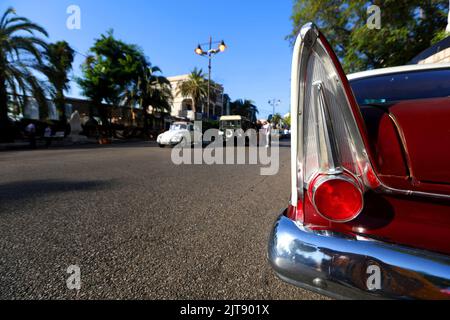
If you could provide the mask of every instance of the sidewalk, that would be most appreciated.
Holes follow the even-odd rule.
[[[49,149],[60,148],[65,148],[84,146],[96,146],[103,147],[126,144],[129,143],[147,142],[151,142],[139,139],[121,140],[117,139],[113,139],[112,144],[100,145],[97,139],[88,139],[87,141],[75,143],[68,140],[57,141],[53,141]],[[12,143],[0,143],[0,152],[4,151],[25,150],[31,150],[29,141],[22,140],[20,141],[16,141]],[[36,143],[37,146],[36,149],[46,149],[45,141],[39,139]],[[154,143],[154,141],[150,141]]]
[[[19,140],[12,143],[0,143],[0,151],[14,150],[18,150],[31,149],[29,141],[25,140]],[[50,148],[59,147],[67,147],[77,145],[99,144],[97,140],[92,139],[86,141],[82,143],[74,143],[70,141],[66,140],[62,140],[58,141],[59,140],[52,141]],[[46,149],[46,144],[44,140],[36,140],[36,149]]]
[[[7,150],[12,150],[21,149],[29,147],[29,142],[16,142],[12,143],[0,143],[0,151]]]

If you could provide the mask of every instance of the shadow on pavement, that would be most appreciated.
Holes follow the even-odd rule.
[[[75,144],[64,144],[66,145],[58,144],[53,144],[48,148],[46,148],[42,145],[40,145],[36,148],[31,148],[27,145],[14,146],[13,144],[9,147],[4,144],[0,149],[0,153],[4,152],[13,151],[22,151],[24,152],[29,151],[33,151],[40,150],[38,151],[55,150],[67,150],[100,149],[127,148],[146,147],[152,148],[158,147],[157,143],[152,141],[117,141],[113,143],[106,145],[101,145],[97,143]]]
[[[112,187],[113,183],[111,180],[107,181],[74,181],[52,180],[37,180],[33,181],[22,181],[0,184],[0,207],[9,203],[22,201],[41,197],[52,194],[79,191],[103,190]]]

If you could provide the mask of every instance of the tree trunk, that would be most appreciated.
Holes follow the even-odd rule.
[[[196,114],[197,112],[197,108],[196,104],[197,102],[195,98],[192,98],[193,104],[194,122],[195,121],[197,120]]]
[[[148,110],[146,106],[152,105],[151,104],[151,103],[145,99],[142,99],[141,102],[141,106],[143,121],[143,129],[145,138],[149,139],[150,136],[149,131],[149,115],[147,111]]]
[[[94,120],[94,105],[98,105],[93,101],[91,101],[91,103],[89,105],[89,118],[90,120]]]
[[[14,138],[14,134],[13,129],[10,124],[8,117],[8,98],[6,88],[6,82],[4,78],[0,76],[0,142],[13,142]]]
[[[108,137],[112,137],[112,130],[108,115],[107,108],[105,105],[99,104],[98,108],[99,108],[100,117],[102,122],[102,127],[106,130],[106,134]]]
[[[4,125],[8,123],[8,98],[6,88],[6,82],[3,77],[0,77],[0,124]]]
[[[65,98],[63,92],[58,92],[55,98],[55,101],[54,101],[57,112],[59,115],[59,120],[62,122],[66,123],[67,121],[65,106]]]
[[[149,117],[148,113],[144,111],[144,122],[143,126],[144,134],[147,139],[150,137],[149,130]]]

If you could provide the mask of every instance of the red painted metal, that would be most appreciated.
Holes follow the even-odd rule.
[[[313,229],[326,229],[351,234],[356,234],[388,242],[441,253],[450,254],[450,201],[432,200],[414,197],[398,196],[391,196],[370,192],[365,195],[365,207],[363,211],[355,220],[345,223],[334,223],[319,215],[310,201],[309,196],[305,196],[305,225]]]
[[[386,106],[362,106],[361,111],[366,124],[370,147],[370,151],[374,156],[374,167],[380,180],[387,185],[393,188],[433,193],[450,194],[450,148],[445,147],[450,143],[450,98],[440,98],[438,99],[416,100],[405,101]]]
[[[370,236],[385,241],[446,254],[450,254],[450,205],[449,201],[427,200],[411,197],[388,196],[372,193],[366,194],[366,205],[363,213],[355,220],[344,225],[330,224],[331,228],[345,232],[351,232]]]
[[[406,177],[409,175],[404,152],[396,127],[389,115],[389,113],[382,109],[374,106],[365,106],[360,108],[366,124],[370,147],[370,151],[374,154],[374,158],[375,162],[373,164],[378,174],[389,176]]]
[[[409,101],[394,104],[385,110],[374,109],[370,110],[361,109],[357,104],[352,91],[339,62],[325,38],[320,33],[320,38],[329,53],[343,84],[366,148],[369,152],[369,159],[375,170],[373,178],[375,182],[377,178],[389,187],[401,189],[444,194],[450,194],[450,98]],[[316,210],[312,204],[306,189],[302,207],[296,210],[301,213],[304,224],[313,229],[327,229],[370,237],[384,241],[432,251],[450,254],[450,200],[440,200],[415,196],[408,196],[381,194],[370,191],[365,194],[365,210],[354,220],[347,223],[334,223],[322,217]]]
[[[404,140],[405,148],[409,161],[411,178],[418,182],[442,184],[450,184],[450,98],[446,98],[406,101],[397,103],[389,107],[389,111],[397,124],[401,135]]]

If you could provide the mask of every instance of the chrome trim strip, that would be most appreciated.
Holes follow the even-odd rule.
[[[339,299],[450,299],[450,258],[447,256],[366,239],[358,239],[342,234],[326,231],[314,231],[302,226],[282,215],[276,222],[269,242],[268,259],[276,273],[281,279],[297,286]],[[376,274],[368,271],[378,269],[380,290],[370,286]]]
[[[406,190],[398,189],[387,186],[380,181],[380,187],[375,190],[376,192],[380,193],[396,195],[413,196],[429,198],[446,200],[450,200],[450,195],[430,193],[418,191]]]
[[[302,116],[299,109],[300,101],[301,98],[299,94],[301,90],[300,85],[300,68],[301,54],[300,56],[301,48],[301,35],[298,35],[297,41],[295,43],[292,62],[291,71],[291,127],[292,131],[291,140],[291,198],[290,204],[295,207],[298,207],[298,200],[302,190],[302,183],[298,184],[301,174],[299,174],[300,168],[298,158],[299,152],[302,152],[300,143],[298,142],[303,140],[302,133],[299,129],[298,123]]]
[[[328,105],[327,105],[324,93],[323,82],[321,81],[317,81],[312,84],[318,109],[317,111],[314,107],[313,112],[319,112],[315,115],[317,130],[317,145],[319,149],[319,164],[322,171],[334,174],[343,173],[343,168],[340,162],[339,151],[334,138],[335,135]]]
[[[301,78],[307,68],[308,57],[311,51],[304,48],[312,48],[315,44],[319,36],[319,31],[313,23],[307,23],[300,31],[294,46],[291,74],[291,109],[292,119],[291,128],[294,133],[291,138],[291,160],[292,180],[291,205],[297,207],[299,199],[303,199],[304,194],[303,187],[303,129],[302,131],[304,119],[303,108],[305,98],[303,93],[305,90],[305,79]]]
[[[405,136],[403,131],[394,115],[388,111],[388,116],[391,120],[393,124],[400,139],[400,143],[402,146],[404,156],[408,172],[411,179],[415,179],[414,176],[413,168],[412,167],[412,163]]]

